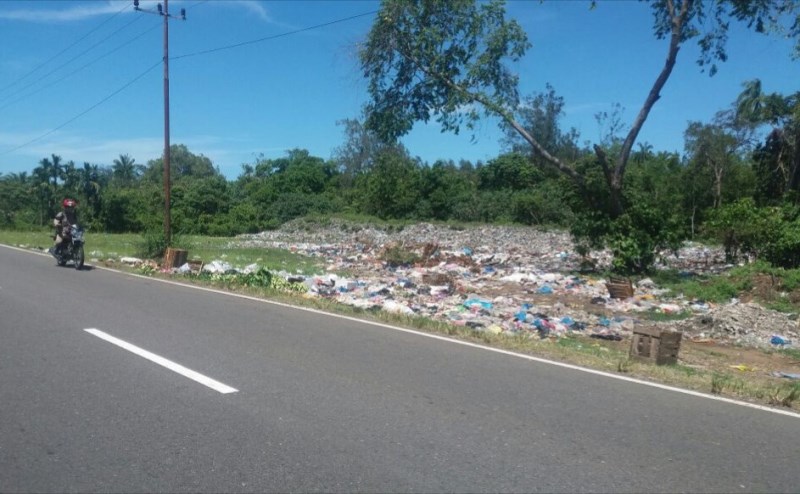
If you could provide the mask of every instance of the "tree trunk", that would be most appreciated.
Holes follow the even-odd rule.
[[[798,191],[800,190],[800,123],[796,123],[797,127],[794,136],[794,150],[789,177],[788,188],[789,190]]]
[[[719,208],[721,205],[721,192],[722,186],[723,170],[721,166],[714,165],[713,170],[715,179],[714,188],[714,208]]]
[[[623,179],[632,148],[641,129],[655,103],[660,97],[660,93],[670,76],[676,62],[678,52],[684,36],[683,28],[694,0],[681,0],[680,11],[676,12],[672,1],[668,2],[672,24],[670,43],[664,66],[653,85],[623,144],[619,155],[617,159],[611,182],[612,213],[617,216],[623,212],[622,196],[621,192]]]

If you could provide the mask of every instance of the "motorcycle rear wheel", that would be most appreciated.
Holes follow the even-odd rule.
[[[84,250],[82,245],[80,246],[76,246],[73,255],[74,265],[76,270],[82,269],[84,265]]]

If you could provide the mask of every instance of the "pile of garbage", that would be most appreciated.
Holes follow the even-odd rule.
[[[657,326],[684,331],[689,338],[714,339],[753,346],[785,345],[798,338],[798,322],[786,315],[751,304],[732,303],[716,305],[670,293],[646,278],[635,284],[632,297],[621,299],[610,298],[606,280],[572,274],[588,263],[601,268],[610,264],[611,254],[606,251],[592,251],[587,258],[577,254],[568,233],[513,226],[489,226],[454,228],[423,223],[402,228],[369,226],[334,219],[323,224],[300,220],[288,223],[278,230],[236,237],[237,247],[272,247],[324,259],[327,274],[305,277],[287,273],[279,274],[305,284],[309,296],[329,298],[354,307],[429,318],[496,334],[520,334],[544,338],[577,333],[616,341],[630,335],[637,326]],[[676,254],[664,252],[658,265],[694,274],[718,273],[730,268],[721,249],[688,243]],[[685,321],[655,322],[646,313],[686,316]],[[398,252],[414,262],[400,262],[391,255]],[[335,273],[349,273],[347,278]]]
[[[766,346],[767,337],[770,345],[782,347],[790,345],[800,337],[800,326],[796,315],[789,315],[767,309],[759,305],[751,303],[740,303],[734,302],[722,305],[712,312],[701,314],[677,323],[675,328],[692,334],[699,339],[706,338],[727,340],[743,346]]]

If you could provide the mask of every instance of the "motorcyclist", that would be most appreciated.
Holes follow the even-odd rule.
[[[63,210],[57,213],[53,221],[53,224],[56,230],[54,238],[53,254],[60,255],[64,245],[64,241],[70,239],[70,226],[78,223],[77,212],[77,201],[71,198],[65,198],[62,202]]]

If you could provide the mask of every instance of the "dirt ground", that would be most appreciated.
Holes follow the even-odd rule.
[[[682,339],[678,358],[678,362],[683,365],[701,370],[751,378],[760,377],[777,383],[790,381],[786,378],[776,377],[773,373],[779,372],[800,374],[800,359],[789,354],[778,352],[769,352],[759,349],[728,345],[710,340],[693,341],[689,339]],[[628,352],[631,344],[630,339],[614,342],[603,342],[606,346],[614,348],[622,352]]]
[[[687,340],[682,343],[679,361],[685,365],[720,372],[726,372],[731,374],[748,373],[774,378],[773,373],[780,372],[800,374],[800,361],[797,357],[781,352],[773,352],[769,353],[759,349],[728,346],[713,342],[703,342]]]
[[[727,340],[704,338],[684,332],[677,360],[679,364],[688,367],[713,374],[718,374],[764,386],[780,386],[793,383],[800,383],[800,380],[781,377],[781,374],[800,374],[800,352],[784,352],[776,350],[741,346]],[[501,292],[483,294],[490,296],[495,295],[516,296],[532,303],[546,312],[550,310],[561,311],[567,314],[582,313],[604,316],[611,319],[615,316],[638,318],[636,329],[649,328],[666,329],[670,327],[670,322],[651,323],[642,320],[635,314],[613,311],[601,304],[596,304],[585,297],[561,294],[557,296],[536,294],[534,290],[522,290],[518,293]],[[618,341],[602,341],[603,346],[612,348],[622,353],[629,353],[631,344],[631,337]],[[754,285],[763,291],[767,290],[768,280],[761,279]]]

